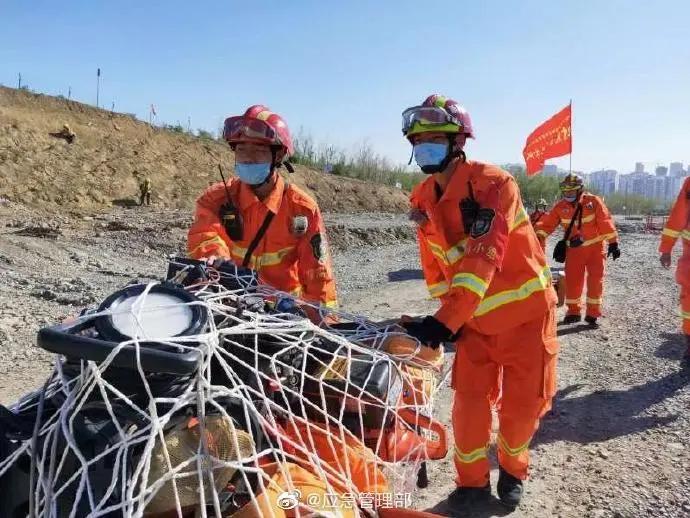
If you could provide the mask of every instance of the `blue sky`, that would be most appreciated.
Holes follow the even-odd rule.
[[[248,104],[265,103],[285,117],[295,133],[301,126],[316,139],[351,149],[364,139],[395,163],[407,162],[410,148],[400,135],[400,112],[436,91],[457,99],[471,112],[477,136],[466,148],[470,157],[498,163],[520,161],[525,138],[533,128],[573,99],[574,169],[588,171],[606,166],[629,172],[636,160],[648,163],[690,162],[690,1],[459,1],[197,1],[0,1],[0,84],[16,85],[18,71],[33,90],[64,96],[71,85],[73,98],[94,104],[96,67],[103,69],[101,103],[146,119],[149,103],[155,103],[161,121],[186,123],[189,116],[193,128],[218,129],[225,116],[243,111]]]

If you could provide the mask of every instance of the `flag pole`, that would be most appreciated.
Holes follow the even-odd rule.
[[[569,102],[570,107],[570,111],[571,115],[570,124],[571,136],[570,134],[571,142],[571,151],[569,155],[569,173],[572,174],[572,99],[570,99],[570,104]]]

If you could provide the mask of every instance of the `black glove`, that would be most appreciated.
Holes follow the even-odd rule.
[[[607,257],[612,257],[614,261],[619,258],[621,254],[618,243],[609,243],[608,246]]]
[[[445,325],[432,316],[426,316],[423,320],[419,321],[416,320],[402,323],[402,325],[410,336],[416,338],[423,344],[428,345],[435,349],[439,347],[442,342],[451,341],[454,335]]]

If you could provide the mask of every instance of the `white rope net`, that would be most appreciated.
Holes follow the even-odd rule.
[[[116,343],[102,361],[88,361],[89,350],[79,359],[58,356],[54,370],[43,388],[24,397],[10,409],[32,427],[30,436],[6,441],[0,456],[0,490],[14,495],[13,516],[58,517],[161,517],[348,516],[375,515],[380,508],[408,507],[423,462],[446,454],[444,428],[431,419],[435,393],[442,379],[442,353],[422,348],[393,324],[377,324],[355,315],[292,304],[284,295],[265,286],[254,286],[239,274],[211,272],[210,277],[184,288],[194,296],[183,302],[161,292],[161,284],[142,286],[137,294],[102,311],[86,313],[70,324],[78,329],[75,336],[104,341],[100,328],[91,326],[99,318],[129,331],[134,338]],[[146,355],[154,349],[175,356],[193,355],[193,371],[181,374],[153,368]],[[191,312],[204,322],[193,334],[170,336],[164,330],[183,330]],[[312,315],[320,313],[320,326],[297,314],[300,307]],[[117,361],[128,354],[133,358],[129,367]]]

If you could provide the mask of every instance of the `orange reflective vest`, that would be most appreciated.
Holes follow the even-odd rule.
[[[578,203],[582,205],[582,209],[572,228],[570,239],[580,236],[583,241],[581,246],[602,245],[605,240],[611,243],[617,242],[618,237],[613,219],[602,199],[590,193],[584,192],[581,196]],[[536,232],[540,239],[545,240],[560,224],[565,231],[568,227],[577,209],[577,205],[562,199],[554,205],[552,209],[539,220],[535,227]]]
[[[533,230],[521,200],[517,184],[512,176],[494,165],[470,161],[458,163],[445,190],[441,192],[432,176],[414,188],[411,198],[412,208],[425,216],[418,225],[418,240],[424,274],[431,297],[439,297],[442,304],[435,317],[454,332],[465,324],[486,335],[500,334],[534,318],[556,305],[556,295],[551,286],[551,275],[544,254]],[[480,209],[471,228],[466,231],[461,212],[461,202],[473,198],[479,205]]]
[[[251,187],[235,178],[229,179],[228,190],[233,204],[241,216],[243,222],[242,239],[234,241],[228,236],[220,215],[221,209],[227,202],[227,194],[222,182],[210,186],[197,201],[194,222],[188,233],[188,252],[191,258],[207,258],[211,256],[232,260],[236,265],[242,265],[249,246],[264,221],[269,210],[275,214],[264,236],[252,254],[248,266],[257,271],[262,282],[310,302],[332,307],[336,306],[336,290],[330,255],[327,246],[324,223],[318,207],[314,200],[298,188],[288,184],[279,175],[274,189],[263,202],[256,197]]]

